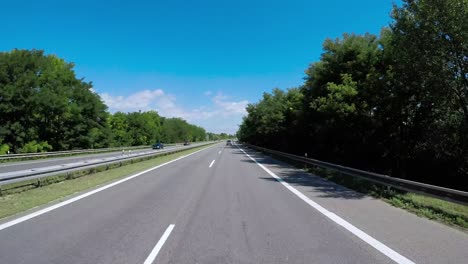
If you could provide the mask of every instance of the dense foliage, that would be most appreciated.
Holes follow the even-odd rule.
[[[69,149],[81,147],[90,147],[100,134],[96,131],[101,131],[105,126],[107,116],[106,107],[97,95],[91,91],[91,84],[76,78],[72,69],[73,65],[53,55],[45,56],[42,51],[13,50],[12,52],[0,53],[0,144],[6,144],[15,151],[35,149],[34,145],[46,146],[46,149]]]
[[[9,152],[38,152],[42,151],[141,145],[153,144],[157,142],[173,143],[174,142],[212,140],[224,138],[226,136],[208,133],[202,128],[188,123],[184,120],[177,118],[165,118],[160,116],[155,111],[126,113],[118,112],[114,114],[107,113],[107,107],[92,89],[92,84],[81,79],[77,79],[73,70],[73,65],[53,55],[45,55],[43,51],[35,50],[14,50],[10,52],[0,52],[0,155]]]
[[[115,146],[131,146],[146,145],[158,142],[170,143],[188,141],[192,142],[208,140],[212,140],[203,128],[188,123],[184,120],[179,118],[166,118],[159,116],[157,112],[152,111],[146,112],[135,112],[129,113],[117,112],[109,117],[107,121],[110,132],[106,138],[112,141],[110,145]]]
[[[389,28],[383,29],[379,37],[369,34],[362,35],[344,34],[342,38],[324,41],[321,60],[311,64],[306,71],[305,83],[301,87],[283,91],[276,88],[271,94],[265,93],[262,100],[247,107],[247,113],[237,135],[241,140],[260,145],[316,158],[409,179],[468,190],[468,0],[405,0],[402,7],[394,6],[392,14],[393,21]]]

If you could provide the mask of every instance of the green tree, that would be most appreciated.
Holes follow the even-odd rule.
[[[311,103],[311,107],[320,112],[331,112],[336,114],[341,115],[347,116],[356,112],[356,106],[354,102],[354,98],[358,93],[356,89],[357,83],[353,81],[351,75],[347,74],[343,74],[343,84],[328,83],[327,86],[328,95],[326,97],[324,96],[318,97]]]
[[[106,107],[102,102],[98,95],[93,92],[91,83],[76,78],[72,63],[68,63],[54,55],[45,55],[43,51],[33,50],[13,50],[9,52],[0,52],[0,113],[0,135],[16,152],[28,142],[37,141],[47,141],[56,150],[89,147],[93,144],[91,134],[93,128],[100,129],[106,125]]]
[[[153,144],[157,141],[161,141],[161,123],[160,116],[156,113],[158,112],[150,111],[148,112],[138,112],[128,113],[126,117],[126,121],[128,125],[125,125],[127,131],[127,135],[132,141],[132,145],[146,145]]]
[[[5,144],[2,144],[2,140],[0,140],[0,155],[8,154],[10,148],[9,145]]]
[[[108,125],[110,128],[112,132],[114,138],[113,143],[114,146],[129,146],[133,145],[133,141],[128,131],[129,131],[129,126],[127,116],[125,113],[121,112],[117,112],[115,113],[109,117],[108,121]]]
[[[19,152],[22,153],[27,153],[46,152],[52,150],[52,146],[51,146],[46,142],[40,142],[33,141],[29,142],[22,147]]]
[[[186,121],[180,118],[164,118],[162,124],[162,137],[163,141],[169,143],[173,143],[187,141],[202,141],[206,139],[206,131],[202,128],[195,125],[190,124]]]
[[[306,145],[301,150],[317,158],[350,165],[362,165],[359,160],[373,160],[372,164],[377,164],[375,153],[381,151],[382,145],[377,135],[381,126],[375,115],[380,110],[385,93],[383,88],[385,81],[387,67],[384,61],[384,56],[382,44],[379,38],[370,34],[361,35],[349,34],[343,34],[343,37],[334,40],[326,39],[323,45],[324,52],[319,62],[312,63],[306,71],[306,80],[300,91],[304,94],[303,111],[300,120],[303,133],[294,137]]]
[[[275,90],[270,94],[265,94],[260,101],[247,107],[248,114],[244,119],[237,134],[241,140],[278,149],[287,150],[301,154],[307,151],[312,157],[410,179],[453,187],[468,186],[468,47],[468,0],[405,0],[401,7],[395,6],[392,15],[394,20],[390,27],[383,29],[379,38],[369,34],[362,35],[344,34],[342,38],[324,41],[324,52],[318,62],[312,63],[306,71],[305,83],[300,89],[300,107],[288,117],[287,109],[282,105],[289,101],[282,93]]]
[[[237,136],[240,140],[276,148],[292,148],[295,144],[292,139],[294,138],[299,130],[297,120],[301,111],[302,99],[303,97],[298,88],[293,88],[286,91],[278,89],[274,89],[272,94],[264,93],[262,100],[255,104],[249,104],[246,109],[248,114],[243,120],[238,132]]]
[[[398,174],[421,174],[421,167],[427,168],[428,174],[443,173],[453,181],[468,184],[467,174],[468,170],[468,9],[468,0],[406,0],[402,7],[394,7],[392,15],[394,21],[391,26],[392,33],[387,51],[392,59],[392,73],[395,77],[389,88],[393,100],[389,100],[389,112],[393,112],[391,125],[396,129],[394,134],[397,139],[394,145],[394,155],[399,157],[398,162],[395,166]],[[438,177],[432,176],[434,182]]]

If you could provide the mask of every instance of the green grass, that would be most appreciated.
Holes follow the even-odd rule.
[[[15,192],[4,195],[0,197],[0,219],[9,216],[19,213],[38,206],[46,204],[53,201],[61,201],[67,199],[70,195],[90,189],[104,184],[136,173],[199,150],[209,146],[200,147],[163,156],[123,166],[116,169],[111,169],[98,172],[94,171],[90,172],[88,171],[78,174],[74,174],[71,179],[70,176],[55,176],[43,181],[39,184],[21,191],[21,188],[14,188]]]

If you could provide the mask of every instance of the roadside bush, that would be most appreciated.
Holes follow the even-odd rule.
[[[0,155],[3,155],[8,153],[9,149],[9,145],[5,144],[1,144],[3,145],[0,145]]]
[[[47,143],[49,142],[45,141],[39,142],[39,143],[34,140],[30,142],[29,142],[22,147],[19,152],[22,153],[31,153],[44,152],[52,150],[52,146]]]

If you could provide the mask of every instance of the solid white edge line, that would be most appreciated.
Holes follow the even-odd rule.
[[[215,160],[214,160],[210,163],[209,168],[211,168],[215,162]]]
[[[337,215],[329,211],[309,198],[293,187],[263,165],[259,163],[256,159],[252,157],[242,149],[243,148],[238,147],[242,152],[259,166],[271,176],[302,200],[337,224],[343,227],[350,232],[391,259],[397,263],[402,264],[415,264],[415,263],[387,246],[364,232],[351,224]]]
[[[165,163],[159,165],[127,177],[125,178],[104,186],[97,189],[93,190],[72,198],[56,204],[29,214],[7,222],[0,225],[0,231],[7,228],[20,223],[41,215],[64,206],[82,199],[89,196],[117,185],[132,179],[159,168],[174,162],[190,156],[215,146],[215,145],[208,147],[186,155],[180,157]]]
[[[152,264],[153,262],[156,258],[159,252],[166,241],[170,235],[175,226],[174,224],[171,224],[166,230],[163,235],[158,242],[151,252],[148,256],[143,264]]]

